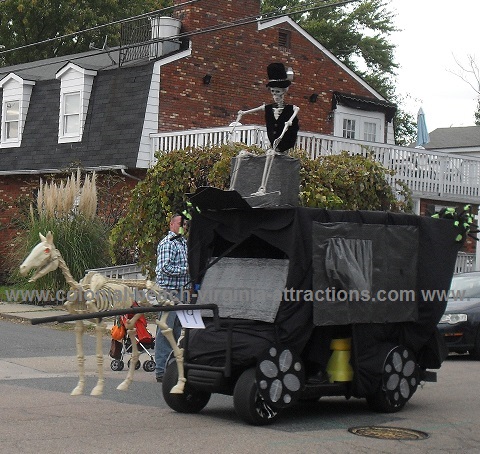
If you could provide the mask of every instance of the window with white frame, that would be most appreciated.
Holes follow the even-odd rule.
[[[376,131],[377,127],[376,123],[366,121],[363,128],[364,134],[363,140],[368,141],[375,142],[376,140]]]
[[[343,121],[343,127],[342,136],[345,138],[351,139],[355,139],[356,120],[352,119],[344,118]]]
[[[385,115],[381,112],[363,111],[359,109],[354,109],[338,104],[334,113],[334,136],[371,142],[382,142],[384,138],[384,129]]]
[[[80,133],[80,92],[75,92],[71,93],[65,93],[63,97],[63,114],[62,118],[63,132],[62,136],[78,136]]]
[[[17,140],[19,136],[20,107],[20,101],[6,101],[4,104],[4,118],[5,116],[3,136],[6,140]]]
[[[22,142],[22,138],[31,96],[35,82],[24,79],[14,73],[10,73],[0,81],[1,95],[1,115],[0,138],[0,148],[5,148],[20,147]]]

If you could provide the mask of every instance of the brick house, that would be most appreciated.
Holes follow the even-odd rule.
[[[119,181],[110,191],[120,193],[133,187],[153,163],[152,134],[161,132],[226,126],[234,120],[239,109],[246,110],[272,100],[265,86],[267,78],[266,66],[277,60],[293,70],[294,78],[286,99],[300,107],[299,120],[303,131],[393,145],[393,116],[397,109],[287,16],[261,21],[244,19],[259,17],[260,0],[224,1],[203,0],[183,5],[177,0],[172,16],[145,18],[138,28],[148,26],[145,37],[137,42],[128,38],[120,47],[0,68],[0,126],[0,254],[15,233],[10,220],[16,216],[15,204],[19,197],[30,197],[38,187],[39,180],[77,166],[98,172],[100,187],[108,175],[118,175]],[[243,124],[265,124],[261,113],[242,117]],[[7,264],[0,264],[1,273]]]

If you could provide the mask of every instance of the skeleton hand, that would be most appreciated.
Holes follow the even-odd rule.
[[[279,144],[281,140],[283,135],[282,133],[282,136],[281,136],[274,140],[273,144],[272,145],[272,150],[273,152],[277,151],[278,144]],[[270,151],[269,149],[267,152],[267,154],[269,150]]]

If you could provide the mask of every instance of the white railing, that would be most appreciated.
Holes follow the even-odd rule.
[[[371,153],[373,157],[387,168],[394,170],[395,175],[390,178],[390,184],[398,180],[403,181],[412,191],[415,196],[431,197],[437,199],[445,197],[450,201],[480,203],[480,158],[460,156],[439,151],[429,151],[386,144],[351,140],[333,136],[299,131],[296,147],[305,150],[313,160],[321,155],[337,154],[343,151],[365,155]],[[151,135],[152,163],[155,151],[166,152],[178,149],[226,144],[230,140],[264,148],[269,147],[265,126],[249,125],[237,127],[233,132],[231,127],[223,127],[159,133]]]
[[[455,268],[455,273],[460,273],[476,271],[476,253],[472,253],[458,252]]]
[[[101,274],[107,278],[122,279],[145,279],[145,276],[143,275],[141,267],[135,263],[131,263],[133,264],[120,265],[108,267],[103,268],[91,269],[86,270],[86,272],[95,272]]]

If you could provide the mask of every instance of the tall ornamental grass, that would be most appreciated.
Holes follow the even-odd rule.
[[[22,277],[19,273],[19,266],[32,250],[40,241],[39,233],[46,235],[48,231],[52,232],[55,246],[60,252],[75,280],[79,281],[84,275],[86,269],[96,268],[105,266],[109,263],[108,244],[108,229],[96,214],[97,204],[96,174],[86,175],[82,182],[81,174],[79,170],[65,180],[46,182],[41,181],[37,196],[36,206],[30,206],[30,214],[23,228],[15,240],[15,246],[12,261],[12,280],[17,287],[56,290],[69,288],[60,269],[44,276],[33,283],[28,283],[28,277]]]

